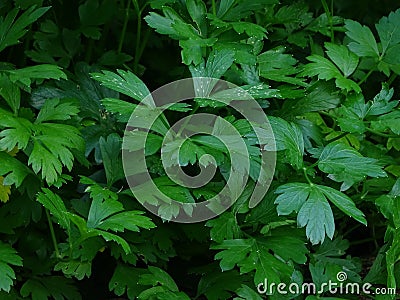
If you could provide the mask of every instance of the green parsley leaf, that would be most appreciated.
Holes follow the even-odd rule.
[[[58,224],[64,228],[70,230],[70,221],[67,216],[66,214],[67,210],[65,205],[61,198],[59,196],[48,189],[42,189],[42,192],[38,194],[37,199],[38,203],[39,202],[53,214],[57,220]]]
[[[35,122],[40,123],[47,121],[62,121],[71,119],[72,116],[76,116],[78,114],[79,110],[77,106],[70,102],[57,99],[50,99],[45,102],[40,111]]]
[[[355,21],[351,20],[345,20],[346,35],[353,41],[348,44],[349,49],[360,57],[368,56],[371,57],[379,57],[379,52],[377,44],[374,36],[371,30],[367,26],[363,26],[359,23]]]
[[[334,79],[337,87],[345,89],[349,91],[353,90],[360,93],[361,88],[353,81],[343,76],[339,70],[332,62],[325,58],[319,55],[312,55],[306,58],[313,63],[306,64],[302,73],[302,74],[311,77],[316,76],[320,79],[329,80]],[[337,64],[343,66],[341,61],[337,60]],[[338,59],[333,55],[331,49],[331,54],[330,54],[333,58]],[[350,70],[343,70],[347,72]],[[334,54],[337,55],[337,53]]]
[[[375,120],[371,121],[371,125],[372,129],[382,132],[389,130],[390,130],[395,134],[400,135],[400,110],[395,110],[391,112],[380,116]]]
[[[240,230],[235,217],[232,213],[226,212],[214,219],[210,220],[206,223],[206,226],[211,227],[210,234],[212,240],[220,244],[224,240],[239,238],[240,234]]]
[[[298,62],[293,56],[288,54],[284,54],[284,47],[280,47],[282,48],[278,48],[266,51],[258,56],[258,60],[260,71],[260,76],[270,80],[281,82],[285,82],[296,85],[307,87],[307,84],[300,79],[292,76],[298,73],[299,69],[295,66]]]
[[[4,50],[7,47],[19,43],[19,39],[25,35],[28,30],[27,27],[38,19],[50,9],[50,7],[43,7],[36,9],[36,7],[32,6],[21,15],[17,18],[19,10],[15,8],[8,13],[4,18],[0,16],[0,52]]]
[[[73,280],[60,276],[45,276],[43,277],[37,277],[33,279],[28,279],[23,285],[20,291],[22,296],[26,297],[30,296],[32,300],[46,300],[50,298],[57,299],[77,300],[81,300],[82,298],[74,284]]]
[[[300,227],[306,227],[306,233],[312,244],[317,244],[324,241],[326,235],[332,239],[335,229],[335,225],[332,210],[327,200],[323,194],[315,185],[313,186],[303,183],[291,183],[280,186],[276,191],[277,194],[280,194],[274,202],[278,205],[277,209],[279,215],[286,215],[294,211],[298,212],[297,221]]]
[[[306,233],[312,243],[316,244],[324,241],[325,235],[332,239],[335,227],[332,210],[327,200],[328,199],[346,214],[366,225],[366,221],[363,213],[357,209],[353,201],[346,195],[332,188],[315,184],[311,185],[304,183],[289,183],[280,186],[275,193],[279,194],[275,201],[278,205],[277,209],[279,215],[290,215],[293,211],[298,213],[297,220],[300,227],[306,226]]]
[[[353,148],[341,142],[334,142],[336,143],[331,143],[326,146],[319,157],[318,164],[319,169],[324,172],[329,174],[328,177],[337,182],[342,182],[341,191],[346,190],[353,185],[353,184],[362,180],[367,176],[374,177],[383,177],[387,176],[380,165],[378,164],[376,159],[363,156]]]
[[[304,144],[303,134],[300,129],[296,124],[288,122],[280,118],[273,117],[269,117],[268,119],[272,128],[274,135],[276,146],[276,150],[280,151],[284,150],[285,157],[284,158],[287,162],[293,166],[298,169],[302,168],[303,164]],[[264,149],[268,150],[270,146],[266,145]]]
[[[357,68],[359,59],[354,53],[350,52],[348,48],[343,45],[339,45],[331,43],[325,43],[325,48],[327,49],[326,53],[328,56],[336,65],[341,71],[346,78],[352,74],[355,70]]]
[[[22,259],[12,247],[7,244],[0,242],[0,291],[3,290],[9,292],[13,284],[13,280],[15,280],[16,276],[14,271],[10,265],[18,266],[22,266]]]
[[[297,262],[305,262],[306,259],[305,254],[307,251],[302,240],[297,237],[290,241],[285,239],[288,237],[277,232],[272,231],[271,235],[267,237],[256,239],[252,238],[248,239],[237,239],[225,240],[219,245],[212,246],[212,249],[223,250],[214,257],[221,260],[219,265],[223,271],[232,270],[236,264],[240,269],[242,273],[247,273],[255,270],[254,282],[256,285],[268,278],[268,282],[279,282],[287,280],[292,276],[293,268],[275,256],[281,257],[284,261],[293,260]],[[283,238],[286,243],[291,244],[291,249],[297,249],[290,253],[279,245],[279,240]],[[275,255],[271,255],[271,250]],[[296,251],[296,255],[292,254]]]
[[[19,87],[16,84],[12,83],[10,79],[4,74],[0,74],[0,96],[4,98],[4,99],[13,111],[15,115],[20,106],[21,95]]]
[[[128,96],[138,101],[142,101],[144,98],[150,94],[150,92],[144,83],[136,75],[129,71],[117,70],[118,74],[108,71],[102,71],[102,73],[92,73],[92,78],[100,82],[104,86]]]
[[[66,75],[61,69],[61,68],[55,65],[47,64],[37,65],[15,70],[10,70],[6,72],[9,73],[9,77],[12,82],[20,82],[25,85],[29,87],[31,85],[32,79],[40,79],[38,80],[47,79],[67,79]]]
[[[376,24],[376,28],[381,41],[382,47],[382,52],[383,54],[387,52],[389,48],[400,43],[400,25],[399,27],[400,19],[400,8],[394,12],[391,12],[387,17],[383,17],[380,19],[378,24]]]

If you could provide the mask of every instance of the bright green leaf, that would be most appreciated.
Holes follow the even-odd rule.
[[[71,103],[67,101],[63,101],[58,99],[50,99],[45,102],[40,111],[37,117],[36,123],[41,123],[47,121],[62,121],[71,119],[72,116],[76,116],[79,111],[78,107]]]
[[[9,73],[9,77],[12,82],[18,82],[18,81],[27,86],[30,86],[32,79],[65,79],[66,81],[67,77],[66,75],[61,69],[61,68],[55,65],[45,64],[41,65],[37,65],[15,70],[11,70],[7,71]]]
[[[102,73],[92,73],[92,78],[100,82],[104,86],[121,93],[126,95],[138,101],[142,101],[144,98],[150,94],[150,92],[144,83],[136,75],[129,71],[117,70],[118,74],[108,71],[103,70]]]

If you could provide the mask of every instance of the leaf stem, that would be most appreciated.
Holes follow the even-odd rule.
[[[324,111],[320,111],[319,113],[326,116],[330,117],[332,119],[333,123],[331,127],[331,128],[335,128],[337,123],[337,117],[334,115]]]
[[[372,232],[374,245],[376,250],[378,250],[380,248],[377,241],[376,230],[376,228],[374,224],[372,226]]]
[[[358,82],[358,85],[360,85],[366,81],[372,73],[374,70],[375,69],[370,69],[368,73]]]
[[[304,167],[303,166],[303,171],[306,179],[309,184],[311,185],[309,186],[313,186],[314,185],[312,181],[310,179],[307,173],[308,168]]]
[[[366,130],[369,132],[382,137],[387,138],[399,138],[399,136],[397,135],[387,134],[376,131],[367,127],[366,126]]]
[[[341,235],[344,237],[348,235],[352,232],[360,227],[361,225],[362,224],[358,223],[357,224],[351,227],[345,232]]]
[[[334,115],[324,111],[319,111],[319,113],[323,115],[328,116],[333,119],[336,119],[336,115],[335,117]]]
[[[374,242],[375,241],[375,237],[370,237],[372,238],[368,238],[360,240],[354,241],[355,242],[350,242],[350,244],[351,246],[358,245],[370,242]]]
[[[215,17],[216,15],[216,4],[215,0],[212,0],[212,12]]]
[[[45,209],[46,216],[48,221],[49,227],[50,232],[56,255],[57,258],[61,258],[61,256],[59,252],[57,240],[56,238],[54,229],[48,209]]]
[[[328,144],[336,141],[341,139],[342,138],[348,135],[349,133],[347,132],[345,132],[337,136],[326,141]]]
[[[89,41],[85,57],[85,63],[86,61],[89,65],[90,63],[90,62],[92,55],[95,41],[93,39],[89,39]]]
[[[306,169],[310,169],[316,167],[318,165],[318,161],[306,167]]]
[[[185,128],[188,124],[190,122],[190,118],[189,116],[190,116],[196,113],[200,107],[200,106],[196,101],[196,105],[195,103],[193,110],[190,113],[187,119],[185,121],[179,130],[177,134],[177,136],[180,136]]]
[[[397,77],[399,75],[393,72],[387,82],[388,85],[390,86]]]
[[[331,0],[331,10],[330,23],[331,35],[331,39],[333,43],[334,41],[334,31],[333,24],[334,8],[333,10],[334,6],[334,0]]]
[[[121,53],[123,42],[124,41],[127,28],[127,26],[129,18],[129,9],[130,11],[131,0],[128,0],[125,12],[125,16],[120,38],[118,47],[117,49],[117,53]]]
[[[138,61],[139,61],[142,56],[148,40],[151,33],[151,31],[149,30],[145,30],[144,36],[140,44],[141,44],[139,51],[139,54],[137,54],[139,58]]]
[[[332,4],[332,12],[331,12],[329,7],[326,1],[327,0],[321,0],[322,5],[324,9],[325,13],[327,16],[329,22],[331,34],[331,42],[334,43],[334,38],[333,21],[332,15],[333,13],[333,0],[332,1],[331,6]]]
[[[141,45],[140,47],[141,36],[142,20],[141,15],[142,17],[142,11],[139,6],[137,0],[132,0],[136,12],[137,20],[137,26],[136,37],[135,50],[134,61],[133,70],[136,75],[138,71],[138,67],[140,56],[140,51]]]

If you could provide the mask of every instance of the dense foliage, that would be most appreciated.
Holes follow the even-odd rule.
[[[110,299],[117,296],[130,299],[263,299],[256,286],[267,278],[269,282],[293,283],[314,282],[320,292],[316,295],[274,294],[270,299],[360,299],[359,295],[332,295],[323,284],[329,280],[340,283],[337,273],[345,271],[348,283],[371,283],[373,287],[400,288],[400,111],[399,100],[400,80],[400,5],[394,1],[355,1],[201,0],[69,0],[1,0],[0,6],[0,299]],[[166,83],[191,76],[222,78],[241,87],[254,97],[264,110],[274,131],[277,151],[277,164],[272,184],[263,200],[255,208],[249,208],[249,198],[257,173],[259,144],[248,122],[224,103],[198,98],[171,107],[162,117],[168,126],[187,115],[204,112],[222,116],[239,131],[250,152],[250,174],[245,190],[237,202],[223,214],[206,222],[187,224],[167,222],[179,213],[172,205],[163,207],[160,218],[146,211],[131,193],[123,172],[121,150],[125,126],[133,110],[146,94]],[[229,175],[230,158],[226,148],[210,136],[198,135],[185,142],[179,151],[179,158],[166,163],[181,165],[188,174],[197,174],[202,154],[211,154],[219,170],[212,181],[202,188],[185,188],[167,178],[160,153],[172,148],[163,143],[163,130],[153,130],[146,157],[148,168],[159,189],[178,201],[192,203],[212,198],[225,184]],[[395,299],[396,295],[372,295],[363,295],[372,299]]]

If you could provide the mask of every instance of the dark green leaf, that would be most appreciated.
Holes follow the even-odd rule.
[[[374,177],[383,177],[387,176],[380,165],[378,164],[376,159],[364,157],[353,148],[345,144],[338,142],[329,144],[325,147],[320,156],[318,162],[318,166],[322,172],[329,173],[328,177],[333,180],[339,182],[343,182],[340,190],[346,190],[353,185],[353,184],[362,180],[367,176]]]
[[[260,68],[260,76],[273,81],[284,82],[305,87],[308,85],[301,80],[302,79],[291,76],[298,73],[299,69],[295,65],[297,64],[297,60],[291,55],[283,53],[284,49],[282,48],[277,48],[263,53],[258,56],[258,61]]]
[[[306,64],[302,73],[302,74],[310,77],[314,76],[318,76],[319,79],[329,80],[334,79],[337,87],[345,89],[349,91],[352,90],[359,92],[361,91],[361,88],[353,81],[344,77],[339,70],[332,62],[325,58],[319,55],[312,55],[306,58],[313,63]],[[338,62],[339,65],[343,62]]]
[[[22,36],[23,37],[28,30],[27,27],[41,17],[51,7],[42,7],[37,9],[33,6],[25,11],[21,16],[17,17],[19,10],[15,8],[7,14],[5,18],[1,17],[0,20],[0,52],[4,50],[6,47],[17,44]]]
[[[368,56],[377,58],[379,55],[378,47],[374,36],[370,29],[366,26],[363,26],[359,23],[355,21],[351,20],[345,20],[346,35],[353,41],[349,43],[348,48],[353,52],[360,57]]]
[[[275,140],[276,146],[276,150],[280,151],[285,150],[286,157],[285,158],[286,161],[293,166],[298,169],[302,168],[303,164],[304,144],[303,136],[301,131],[296,124],[287,122],[280,118],[272,117],[268,117],[269,121],[272,128]],[[269,149],[270,145],[266,145],[263,149],[270,150],[274,150],[273,148]]]
[[[358,57],[354,53],[350,52],[346,46],[333,44],[334,43],[325,43],[325,48],[327,49],[326,53],[328,56],[336,65],[341,71],[346,78],[354,72],[357,67],[358,63]]]
[[[20,97],[21,99],[20,91],[19,87],[15,84],[11,82],[9,78],[5,75],[4,74],[0,74],[0,96],[4,98],[4,99],[13,111],[15,113],[17,112],[20,106]]]
[[[81,295],[78,293],[77,289],[74,285],[72,280],[64,277],[58,276],[45,276],[39,278],[29,279],[24,283],[20,291],[22,296],[26,297],[30,296],[32,300],[38,300],[57,299],[78,300],[82,299]]]
[[[391,112],[384,115],[379,116],[377,120],[371,121],[371,127],[375,130],[383,132],[387,130],[391,130],[394,134],[400,135],[400,110],[395,110]]]
[[[399,27],[400,19],[400,11],[399,9],[394,12],[391,12],[387,17],[383,17],[380,19],[378,24],[376,24],[376,28],[381,41],[382,47],[382,52],[385,53],[388,48],[400,43],[400,25]]]
[[[42,189],[42,192],[38,194],[37,199],[37,201],[41,203],[44,207],[50,211],[50,213],[54,215],[57,220],[58,224],[64,228],[69,230],[70,228],[70,221],[67,216],[66,214],[67,210],[62,200],[59,196],[48,189]]]
[[[353,201],[347,196],[343,193],[336,190],[330,187],[324,186],[317,186],[331,202],[342,211],[359,222],[365,225],[367,224],[367,222],[363,213],[358,209],[356,207]]]
[[[18,266],[22,266],[22,259],[12,247],[7,244],[1,242],[0,245],[0,291],[3,290],[7,292],[11,291],[11,286],[13,285],[13,281],[17,278],[14,271],[10,265]]]
[[[312,244],[316,244],[324,242],[325,235],[332,239],[335,231],[335,226],[333,214],[330,206],[328,202],[322,193],[318,189],[312,188],[310,191],[309,196],[307,200],[303,205],[300,210],[297,218],[299,226],[303,227],[306,226],[306,233]]]
[[[210,234],[212,240],[220,244],[224,240],[239,238],[240,234],[240,229],[237,223],[236,219],[234,215],[230,213],[224,213],[216,218],[208,221],[205,226],[211,227]]]
[[[121,146],[121,139],[118,135],[114,133],[109,135],[106,139],[102,137],[100,138],[99,143],[103,162],[108,184],[110,186],[117,181],[124,177],[122,169]]]
[[[30,86],[32,79],[58,79],[56,80],[63,79],[67,79],[66,74],[62,71],[60,67],[53,65],[48,64],[46,65],[37,65],[20,69],[8,71],[10,80],[13,82],[20,82],[26,86]]]
[[[45,102],[40,111],[35,122],[40,123],[47,121],[62,121],[71,119],[72,116],[76,116],[79,111],[78,107],[72,103],[67,101],[61,101],[58,99],[50,99]]]

